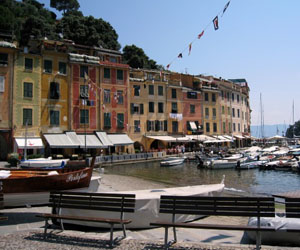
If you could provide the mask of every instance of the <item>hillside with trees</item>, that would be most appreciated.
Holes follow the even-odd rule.
[[[121,46],[118,41],[118,34],[112,26],[101,18],[96,18],[92,16],[86,16],[79,10],[80,6],[77,0],[50,0],[50,6],[55,9],[62,12],[62,18],[58,20],[55,13],[45,8],[44,5],[35,0],[24,0],[20,1],[12,0],[0,0],[0,33],[8,33],[13,35],[14,40],[18,41],[21,46],[25,46],[31,38],[39,39],[46,38],[53,40],[59,40],[66,39],[71,40],[78,44],[89,46],[93,46],[102,47],[106,49],[120,50]],[[143,49],[139,48],[134,45],[125,46],[123,50],[124,54],[124,62],[129,64],[132,68],[139,68],[158,69],[159,67],[154,60],[148,58]]]

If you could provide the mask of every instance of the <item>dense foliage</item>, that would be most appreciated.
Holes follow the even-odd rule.
[[[128,64],[133,68],[139,68],[154,69],[158,69],[161,67],[159,66],[158,66],[154,60],[150,59],[149,58],[145,53],[143,49],[138,47],[134,45],[128,46],[130,45],[126,45],[123,49],[123,58],[124,62]]]
[[[296,136],[300,136],[300,121],[296,121],[294,125],[290,125],[286,132],[286,137],[291,138],[293,138],[294,134]]]
[[[24,0],[20,1],[14,0],[0,0],[0,33],[6,33],[13,34],[15,40],[19,41],[21,46],[27,45],[30,38],[34,38],[38,39],[46,37],[52,40],[66,39],[71,40],[78,44],[90,46],[101,46],[106,49],[119,50],[121,47],[118,41],[118,35],[112,26],[101,18],[97,19],[92,16],[84,16],[80,10],[80,6],[77,0],[50,0],[51,7],[63,12],[62,18],[58,20],[55,13],[45,8],[44,5],[35,0]],[[124,54],[124,62],[129,64],[132,68],[162,69],[162,66],[157,65],[155,61],[149,58],[142,49],[134,45],[129,46],[125,46],[123,50]]]

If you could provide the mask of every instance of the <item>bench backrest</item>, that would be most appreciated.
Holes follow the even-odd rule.
[[[285,198],[286,216],[288,218],[300,218],[300,198]]]
[[[160,213],[177,214],[205,215],[232,216],[267,217],[275,217],[275,207],[274,198],[268,197],[212,197],[190,196],[161,196],[160,207]]]
[[[96,193],[74,192],[51,192],[49,202],[51,203],[48,205],[54,209],[64,208],[75,209],[82,209],[95,210],[115,212],[134,212],[135,204],[135,194],[125,194],[103,193]]]

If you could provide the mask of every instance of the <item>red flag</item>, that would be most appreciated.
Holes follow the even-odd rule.
[[[204,32],[204,30],[198,35],[198,39],[199,39],[203,36]]]
[[[217,16],[213,19],[214,29],[217,30],[218,30],[219,27],[218,22],[218,16]]]
[[[181,52],[178,56],[178,58],[182,58],[183,56]]]
[[[189,46],[189,55],[190,55],[192,47],[192,43],[190,43]]]

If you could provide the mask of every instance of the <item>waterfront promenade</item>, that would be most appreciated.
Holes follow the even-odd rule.
[[[14,249],[18,248],[27,249],[109,249],[109,230],[91,231],[88,232],[86,228],[67,228],[62,232],[58,230],[53,231],[52,235],[46,240],[43,239],[43,231],[44,221],[34,216],[38,213],[49,212],[51,208],[45,207],[29,207],[25,208],[6,209],[1,211],[5,216],[8,216],[8,221],[2,221],[0,225],[0,249]],[[169,249],[211,249],[209,250],[218,249],[255,249],[255,243],[249,244],[248,238],[243,232],[235,231],[202,230],[187,229],[178,229],[178,242]],[[135,249],[163,249],[163,244],[164,230],[160,228],[137,230],[127,230],[128,237],[115,246],[114,249],[134,250]],[[113,191],[118,190],[122,191],[138,189],[161,188],[168,187],[164,184],[143,180],[132,177],[103,174],[101,185],[101,191]],[[263,246],[262,249],[300,249],[296,247],[293,248],[289,247]],[[216,222],[216,218],[212,217],[203,219],[208,223],[212,223]],[[233,223],[232,218],[225,217],[221,220],[225,223]],[[121,235],[122,231],[116,231],[116,236]],[[234,219],[237,223],[241,223],[240,219]],[[242,222],[247,224],[247,221]]]

